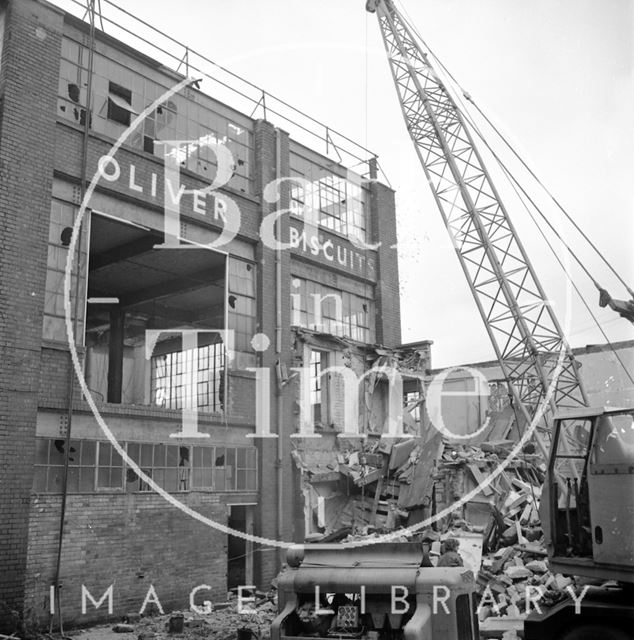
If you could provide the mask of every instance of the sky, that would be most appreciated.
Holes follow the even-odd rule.
[[[516,149],[626,281],[634,289],[632,243],[634,235],[633,158],[634,54],[634,4],[625,0],[402,0],[396,5],[403,8],[428,45]],[[283,0],[180,0],[118,0],[119,5],[186,45],[373,151],[396,194],[403,342],[432,339],[434,368],[493,359],[494,353],[404,125],[375,15],[365,12],[364,0],[322,0],[318,3]],[[573,347],[606,342],[577,296],[570,296],[568,282],[526,212],[494,173],[511,218]],[[517,176],[595,279],[616,298],[627,298],[625,290],[525,173]],[[634,338],[632,325],[612,312],[598,307],[598,291],[572,261],[569,270],[610,342]],[[126,19],[105,0],[101,1],[103,16],[119,22]],[[55,4],[77,12],[71,0],[54,0]],[[202,89],[214,96],[214,88],[205,80]],[[497,142],[495,149],[510,162],[510,157]],[[566,261],[566,253],[559,245],[555,251]]]

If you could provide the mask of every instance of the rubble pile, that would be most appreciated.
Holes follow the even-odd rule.
[[[270,625],[276,614],[277,608],[277,597],[274,589],[266,593],[257,590],[254,594],[255,602],[243,601],[243,612],[239,611],[236,590],[231,590],[227,595],[227,602],[209,603],[199,605],[200,613],[191,611],[176,611],[163,615],[141,617],[137,614],[124,615],[124,621],[114,625],[105,625],[77,631],[72,637],[76,640],[119,640],[127,638],[138,640],[197,640],[201,638],[216,640],[235,640],[240,629],[249,630],[260,640],[268,640],[270,632]],[[243,599],[251,595],[244,591]]]
[[[441,456],[437,463],[433,497],[437,512],[449,507],[465,496],[470,498],[457,510],[453,510],[450,520],[461,519],[469,523],[471,530],[481,531],[484,535],[483,544],[485,551],[494,550],[502,544],[507,545],[515,542],[534,541],[541,535],[540,520],[538,510],[545,470],[541,457],[532,452],[532,445],[508,462],[514,443],[509,440],[483,443],[479,446],[467,446],[445,445]]]
[[[296,449],[292,454],[296,464],[302,471],[304,494],[313,510],[315,523],[320,535],[328,535],[343,529],[391,531],[410,523],[411,510],[429,503],[429,497],[433,484],[432,472],[442,445],[441,438],[436,434],[426,441],[416,436],[400,442],[395,439],[374,437],[370,434],[365,440],[348,438],[337,439],[336,445],[329,449]]]
[[[513,628],[521,628],[521,623],[527,615],[538,607],[549,606],[570,595],[570,591],[577,592],[575,582],[569,577],[553,573],[549,570],[547,554],[540,542],[510,545],[502,548],[483,557],[481,567],[477,577],[477,591],[481,599],[478,611],[481,631],[493,633]]]
[[[507,440],[473,446],[458,446],[444,443],[439,433],[433,431],[427,438],[415,437],[404,440],[373,437],[371,433],[364,439],[335,438],[333,443],[311,448],[309,444],[292,452],[296,465],[301,469],[304,495],[313,512],[317,537],[349,528],[355,533],[366,530],[389,531],[415,524],[434,514],[447,510],[447,515],[440,520],[435,528],[443,532],[462,520],[469,524],[469,530],[484,534],[484,551],[496,550],[501,544],[536,541],[541,534],[538,509],[545,468],[539,456],[529,450],[500,467],[508,457],[514,444]],[[469,500],[453,509],[455,503],[468,494]]]
[[[421,521],[432,515],[446,513],[430,527],[417,533],[416,538],[429,545],[431,562],[436,565],[442,542],[452,537],[459,540],[461,558],[477,577],[478,608],[483,637],[496,637],[520,627],[525,616],[538,605],[546,606],[566,597],[576,586],[571,578],[550,572],[540,520],[539,507],[546,468],[543,460],[530,443],[509,460],[516,443],[510,440],[483,442],[476,446],[444,442],[435,431],[431,437],[389,441],[384,438],[337,442],[331,450],[296,450],[293,457],[303,473],[305,493],[313,509],[321,540],[350,541],[374,537]],[[413,539],[410,533],[402,540]]]
[[[508,458],[514,444],[511,440],[492,443],[482,443],[479,447],[446,445],[437,466],[435,490],[435,499],[438,510],[452,504],[465,495],[476,494],[451,516],[451,524],[468,531],[481,533],[483,554],[477,574],[477,592],[480,599],[479,614],[482,637],[495,637],[521,627],[523,619],[538,606],[549,606],[570,595],[569,589],[578,591],[572,578],[550,572],[539,514],[539,507],[545,471],[543,460],[528,447],[501,470],[500,464]],[[443,537],[451,536],[460,539],[460,530],[446,531]]]

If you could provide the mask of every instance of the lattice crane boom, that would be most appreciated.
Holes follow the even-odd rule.
[[[480,155],[462,114],[430,63],[428,57],[391,0],[368,0],[366,9],[377,14],[383,39],[406,125],[442,216],[511,392],[518,425],[529,424],[551,383],[559,356],[563,353],[563,365],[550,400],[550,408],[587,406],[587,398],[578,374],[578,368],[555,314]],[[548,429],[542,425],[537,431],[537,444],[546,456],[549,448]]]

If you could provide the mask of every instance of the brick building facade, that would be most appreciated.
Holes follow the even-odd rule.
[[[321,372],[341,360],[344,349],[379,343],[391,349],[401,342],[394,192],[376,180],[368,180],[300,143],[265,119],[254,119],[201,92],[193,82],[163,98],[184,77],[98,30],[92,38],[88,25],[43,0],[0,1],[0,213],[2,245],[0,256],[0,438],[0,555],[0,615],[3,629],[14,630],[17,619],[48,621],[58,564],[64,622],[79,623],[107,617],[107,603],[82,611],[82,585],[97,600],[112,586],[113,617],[139,609],[152,586],[164,609],[187,608],[190,589],[205,584],[196,601],[225,599],[227,587],[237,584],[267,585],[281,566],[276,548],[228,535],[224,527],[282,541],[302,540],[306,534],[299,475],[290,455],[303,397],[312,427],[345,430],[345,415],[336,407],[337,385]],[[106,436],[76,379],[67,337],[64,278],[69,249],[73,250],[69,311],[77,356],[88,395],[124,453],[144,473],[140,477]],[[270,430],[280,438],[255,437],[258,402],[270,406]],[[154,491],[148,478],[184,506],[219,525],[214,528],[187,515]],[[103,160],[137,115],[146,110],[145,119],[125,139],[111,160]],[[83,194],[96,174],[100,176],[80,222],[76,226]],[[268,373],[269,386],[256,393],[256,369]],[[272,229],[283,248],[264,240],[267,219]],[[322,332],[340,339],[330,344],[307,336]],[[175,150],[166,140],[198,140]],[[314,212],[316,225],[303,226],[309,211]],[[376,167],[369,161],[366,175],[376,179]],[[272,180],[295,177],[275,189]],[[60,518],[65,507],[60,554]]]

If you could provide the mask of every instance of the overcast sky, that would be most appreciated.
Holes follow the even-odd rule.
[[[400,0],[404,8],[428,44],[492,120],[504,131],[535,171],[633,288],[632,246],[634,227],[632,187],[634,87],[633,61],[634,5],[628,0]],[[434,367],[491,359],[494,354],[406,131],[380,36],[376,15],[366,13],[363,0],[322,0],[318,3],[286,0],[130,0],[119,4],[179,40],[374,151],[397,196],[403,341],[433,339]],[[565,278],[548,253],[548,249],[518,203],[509,200],[507,206],[543,284],[564,324],[569,324],[569,339],[573,347],[605,342],[579,301],[568,304]],[[634,338],[631,324],[598,305],[598,292],[573,264],[572,273],[611,341]],[[627,297],[624,290],[566,225],[561,230],[597,280],[617,298]],[[119,20],[122,16],[102,0],[103,15]],[[557,226],[562,218],[552,206],[544,212]],[[523,184],[534,194],[534,185],[523,176]],[[61,6],[70,7],[70,0],[53,0]]]

